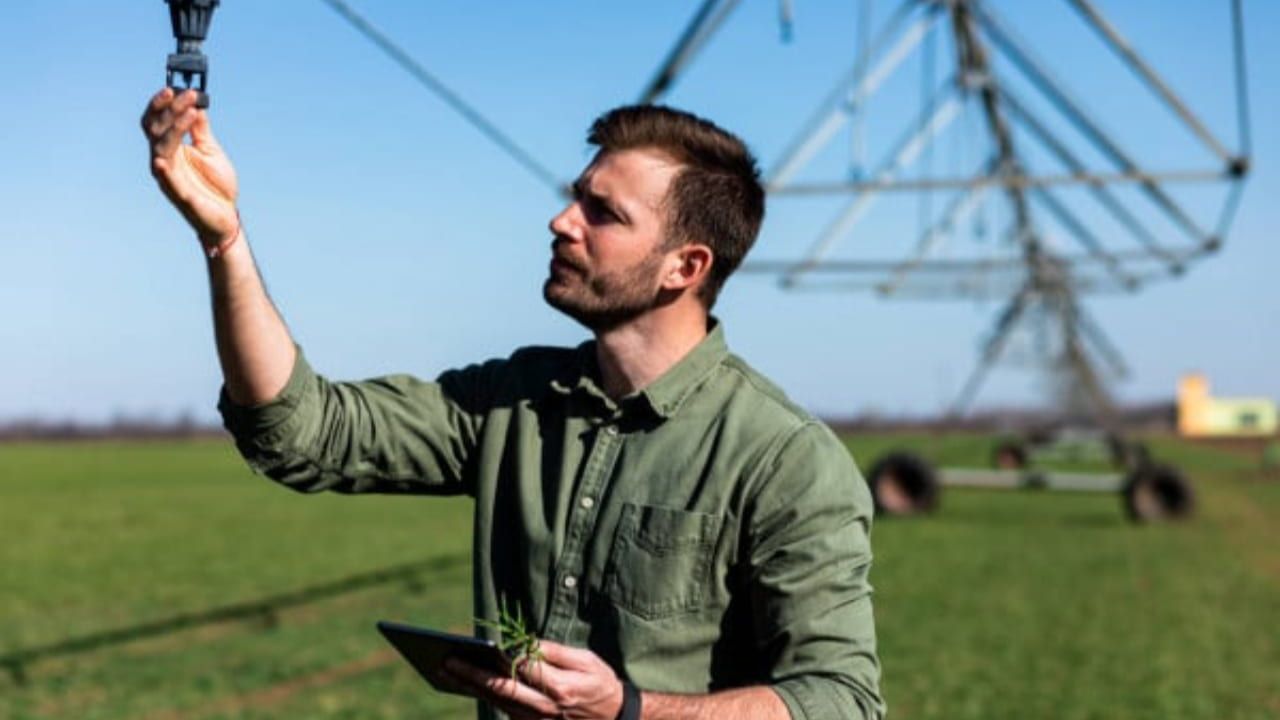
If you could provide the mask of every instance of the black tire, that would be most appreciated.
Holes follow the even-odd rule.
[[[1130,472],[1123,490],[1123,500],[1126,513],[1132,521],[1142,523],[1181,520],[1191,516],[1195,508],[1195,496],[1190,484],[1176,468],[1166,465],[1147,465]]]
[[[1028,452],[1025,444],[1016,440],[1005,440],[998,443],[993,450],[991,456],[991,466],[996,469],[1021,470],[1027,467],[1028,461]]]
[[[940,487],[936,472],[929,463],[913,453],[902,451],[892,451],[879,459],[871,466],[867,479],[874,499],[876,512],[880,515],[903,516],[929,513],[936,509],[940,494]]]

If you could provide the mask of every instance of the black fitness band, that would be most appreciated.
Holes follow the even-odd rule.
[[[617,720],[640,720],[641,716],[641,692],[635,685],[628,681],[622,681],[623,699]]]

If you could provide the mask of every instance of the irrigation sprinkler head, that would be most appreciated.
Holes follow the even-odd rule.
[[[207,58],[201,51],[201,45],[207,34],[213,13],[220,0],[165,0],[169,7],[173,35],[177,41],[176,52],[168,55],[166,66],[166,85],[178,92],[193,88],[198,94],[197,107],[208,108],[209,98],[206,92],[208,63]]]

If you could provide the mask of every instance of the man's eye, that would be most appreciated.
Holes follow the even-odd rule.
[[[621,219],[615,212],[604,203],[596,199],[590,198],[583,204],[588,214],[594,221],[601,222],[617,222]]]

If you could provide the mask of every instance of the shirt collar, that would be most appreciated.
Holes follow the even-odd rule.
[[[709,318],[710,330],[703,340],[667,371],[639,393],[647,400],[652,410],[665,419],[672,417],[692,394],[700,387],[711,371],[721,363],[728,353],[722,326],[716,318]]]
[[[621,404],[625,407],[633,397],[642,399],[654,413],[665,419],[672,417],[698,388],[714,368],[729,354],[721,323],[711,316],[709,332],[694,348],[652,383],[637,393],[624,399]],[[604,400],[607,405],[614,405],[599,387],[595,341],[587,341],[578,346],[574,354],[575,360],[564,374],[553,379],[550,384],[553,390],[562,394],[569,394],[576,390],[581,390]]]

